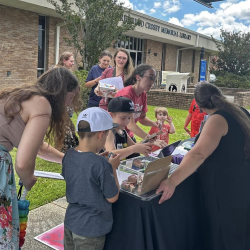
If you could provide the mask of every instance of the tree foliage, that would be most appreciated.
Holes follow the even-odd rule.
[[[249,75],[250,71],[250,33],[232,32],[227,32],[222,29],[220,35],[221,41],[215,40],[212,36],[212,38],[215,43],[218,50],[218,57],[213,59],[212,60],[213,68],[216,71],[221,71],[233,73],[233,74],[242,76],[245,75]]]
[[[69,2],[69,0],[46,0],[49,2],[55,7],[56,12],[60,15],[64,22],[70,35],[70,38],[65,38],[67,45],[75,47],[75,58],[78,53],[82,56],[82,63],[84,68],[88,69],[98,62],[98,59],[101,52],[111,46],[113,42],[120,38],[124,38],[123,33],[129,30],[134,30],[137,25],[140,25],[141,21],[139,20],[135,20],[130,17],[130,11],[124,7],[124,3],[117,0],[74,0]],[[121,18],[126,10],[128,18],[127,18],[121,22]]]

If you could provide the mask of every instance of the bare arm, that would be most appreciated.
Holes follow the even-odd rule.
[[[127,127],[128,127],[128,129],[132,131],[132,132],[138,136],[143,139],[144,138],[148,135],[145,131],[144,131],[135,123],[134,116],[131,116],[130,122]]]
[[[170,124],[169,122],[170,128],[170,132],[168,133],[173,134],[175,133],[175,127],[172,121]]]
[[[171,117],[170,116],[167,120],[168,124],[169,123],[170,128],[170,132],[168,133],[173,134],[175,133],[175,127],[172,120],[174,119]]]
[[[48,143],[44,142],[43,143],[38,152],[38,156],[43,159],[49,161],[58,163],[62,164],[62,158],[64,157],[64,153],[61,152],[49,145]]]
[[[114,178],[115,178],[116,185],[118,189],[118,193],[115,196],[111,198],[107,198],[107,201],[111,203],[112,203],[116,202],[119,196],[120,185],[119,184],[116,170],[118,167],[120,163],[120,155],[115,155],[117,156],[111,156],[111,158],[109,160],[110,164],[112,165]]]
[[[192,118],[192,114],[190,113],[189,113],[188,114],[185,121],[184,125],[184,129],[187,133],[191,135],[191,133],[189,129],[187,127],[190,122]]]
[[[22,118],[25,117],[26,125],[19,144],[16,156],[16,162],[15,167],[17,173],[27,190],[30,190],[35,183],[34,173],[36,157],[41,146],[42,146],[44,137],[49,126],[50,122],[51,111],[51,107],[48,101],[44,97],[40,97],[36,96],[30,100],[23,103],[23,111]]]
[[[91,88],[97,84],[98,84],[98,83],[100,79],[100,77],[97,78],[87,82],[85,82],[85,86],[88,88]]]
[[[163,191],[163,193],[159,203],[163,202],[171,197],[174,191],[176,186],[178,185],[195,171],[204,161],[208,156],[210,156],[217,147],[222,137],[227,133],[228,129],[228,125],[226,121],[222,116],[218,115],[214,115],[210,117],[210,118],[204,126],[204,128],[201,134],[199,139],[193,148],[186,154],[177,170],[173,173],[171,177],[164,181],[163,181],[161,185],[157,191],[157,193]]]
[[[120,156],[120,160],[121,160],[134,153],[141,153],[147,156],[151,151],[152,150],[150,146],[151,145],[150,143],[142,144],[138,143],[134,143],[131,138],[127,135],[128,141],[128,147],[120,149],[116,149],[114,141],[115,140],[114,135],[112,132],[113,131],[110,131],[107,138],[105,146],[106,151],[111,152],[115,154],[119,154]]]
[[[151,120],[147,117],[146,118],[146,114],[142,114],[139,120],[140,123],[145,126],[156,127],[158,127],[157,123]]]

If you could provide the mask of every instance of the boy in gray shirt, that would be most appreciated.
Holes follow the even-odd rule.
[[[112,118],[107,111],[100,108],[89,108],[80,113],[77,120],[77,130],[80,138],[78,147],[74,149],[69,149],[66,153],[62,162],[62,174],[66,182],[66,197],[69,204],[66,212],[64,224],[64,250],[87,249],[99,250],[103,249],[105,241],[105,235],[111,231],[113,221],[111,204],[117,200],[119,195],[119,184],[117,179],[116,170],[120,162],[118,155],[107,160],[104,156],[97,154],[104,146],[110,129],[119,126],[114,124]]]

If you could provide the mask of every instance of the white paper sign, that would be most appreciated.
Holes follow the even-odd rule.
[[[52,172],[40,171],[35,170],[34,173],[35,176],[38,177],[53,179],[55,179],[64,180],[63,176],[59,173]]]
[[[131,173],[124,172],[119,170],[117,170],[117,175],[119,184],[121,185],[124,180],[128,179],[129,176],[131,176]]]
[[[113,77],[100,80],[99,81],[100,83],[104,83],[108,84],[113,85],[119,90],[124,88],[122,77],[118,76],[120,77]]]

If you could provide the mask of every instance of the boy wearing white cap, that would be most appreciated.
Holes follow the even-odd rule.
[[[66,197],[69,204],[66,212],[64,224],[64,250],[87,249],[92,249],[99,250],[103,249],[105,241],[105,235],[110,232],[113,223],[111,203],[115,202],[118,198],[119,194],[119,184],[117,179],[116,170],[120,162],[120,156],[118,155],[107,160],[104,156],[97,154],[104,146],[109,131],[119,125],[114,124],[112,118],[107,111],[96,107],[87,109],[80,113],[77,120],[77,125],[76,129],[79,135],[79,145],[77,148],[68,150],[65,155],[62,162],[62,174],[66,182]]]

